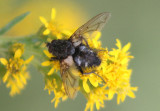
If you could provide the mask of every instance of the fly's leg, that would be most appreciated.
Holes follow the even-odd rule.
[[[104,83],[106,84],[105,80],[99,75],[96,73],[94,72],[96,71],[92,71],[88,73],[84,73],[81,67],[79,65],[78,68],[79,70],[83,75],[94,74],[100,78],[101,78]]]
[[[77,67],[78,69],[81,73],[82,75],[83,73],[83,71],[81,67],[79,66]]]
[[[84,75],[89,75],[87,74],[95,73],[95,71],[92,71],[88,73],[84,73],[81,67],[79,66],[78,65],[78,70]]]
[[[106,51],[108,50],[95,49],[91,49],[95,52]]]

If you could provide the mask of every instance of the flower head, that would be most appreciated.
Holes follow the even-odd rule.
[[[57,73],[58,72],[60,68],[60,64],[59,61],[54,61],[46,60],[48,61],[44,61],[41,65],[46,67],[47,66],[52,68],[48,71],[47,75],[45,75],[45,88],[43,89],[48,90],[48,93],[51,94],[53,92],[55,96],[51,101],[51,102],[55,102],[55,108],[57,107],[60,101],[61,98],[63,102],[65,100],[68,98],[65,92],[64,86],[61,84],[63,84],[61,79]],[[50,58],[54,56],[51,54],[46,50],[44,50],[45,55],[50,59]]]
[[[45,88],[43,89],[48,90],[48,93],[51,94],[53,92],[55,96],[51,101],[51,102],[55,102],[55,109],[57,107],[60,101],[61,98],[63,102],[64,101],[68,98],[65,92],[64,88],[62,84],[62,82],[58,76],[56,75],[51,76],[53,75],[49,76],[46,76],[45,81]]]
[[[14,56],[15,57],[13,57],[8,60],[4,58],[0,58],[0,62],[6,67],[6,72],[3,77],[2,79],[5,84],[6,82],[6,87],[9,88],[11,88],[10,95],[13,96],[16,94],[19,94],[20,92],[24,87],[27,83],[27,81],[29,78],[30,77],[28,72],[26,71],[27,67],[27,64],[29,64],[33,58],[33,56],[32,56],[28,59],[24,61],[21,57],[23,53],[23,47],[19,47],[18,49],[17,45],[21,46],[23,45],[18,44],[14,44],[13,46],[13,50],[11,51],[15,51]]]
[[[49,72],[48,71],[48,75],[52,75],[53,73],[58,71],[60,68],[60,66],[59,61],[52,61],[49,60],[45,61],[40,65],[45,66],[50,66],[51,68]],[[48,58],[51,59],[51,57],[53,57],[52,53],[51,55],[47,50],[45,50],[43,51]]]
[[[97,111],[98,109],[99,111],[100,107],[104,107],[104,101],[107,100],[107,93],[106,88],[104,85],[103,87],[99,87],[94,89],[93,91],[89,93],[87,97],[88,101],[86,105],[85,111],[89,110],[90,108],[90,111],[93,111],[94,107],[94,103],[96,106]]]
[[[130,79],[132,70],[130,69],[128,69],[128,63],[131,58],[133,58],[128,51],[130,47],[130,43],[129,43],[122,48],[120,41],[117,38],[117,42],[116,45],[118,48],[119,49],[114,49],[108,53],[110,54],[109,59],[110,63],[108,65],[108,69],[111,69],[107,72],[106,77],[108,79],[108,83],[107,83],[109,88],[108,91],[109,99],[112,99],[113,95],[115,94],[119,95],[117,97],[117,103],[119,104],[121,100],[122,102],[124,101],[126,96],[128,96],[132,98],[135,98],[135,96],[133,92],[137,90],[137,87],[131,87],[130,84]]]
[[[43,33],[43,35],[47,35],[51,33],[53,35],[57,37],[57,39],[61,39],[65,33],[65,35],[70,35],[71,34],[70,31],[66,30],[63,28],[61,28],[63,27],[58,24],[57,23],[55,20],[56,14],[56,10],[53,8],[52,7],[51,20],[48,22],[44,17],[40,16],[41,23],[42,22],[43,23],[46,29],[45,30]]]

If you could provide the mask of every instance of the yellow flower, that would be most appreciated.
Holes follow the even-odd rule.
[[[59,75],[55,76],[47,76],[45,79],[46,83],[45,81],[45,88],[43,89],[48,90],[49,95],[53,92],[54,93],[54,97],[51,101],[51,102],[55,102],[55,109],[57,107],[60,101],[61,98],[63,102],[64,101],[68,98],[65,92],[64,88],[62,84],[62,82],[58,76]]]
[[[51,66],[52,67],[48,73],[48,75],[52,75],[53,73],[58,71],[59,69],[60,71],[60,66],[59,61],[52,61],[49,60],[45,61],[40,65],[45,66]],[[46,50],[42,51],[44,52],[46,56],[50,59],[50,58],[54,56],[51,54]]]
[[[133,92],[131,91],[136,91],[137,89],[137,87],[131,87],[130,84],[131,71],[132,73],[131,69],[128,69],[128,63],[131,58],[133,58],[133,56],[130,56],[128,51],[130,47],[130,43],[129,43],[122,48],[120,41],[117,38],[117,42],[116,45],[118,48],[119,49],[114,49],[108,53],[110,54],[109,58],[109,61],[106,72],[106,76],[108,83],[107,81],[108,89],[108,99],[111,100],[113,98],[114,94],[117,94],[117,103],[119,104],[121,100],[123,102],[125,100],[126,96],[128,96],[132,98],[135,98],[135,96]]]
[[[101,37],[101,32],[97,31],[94,32],[90,35],[86,35],[87,38],[89,38],[91,39],[88,39],[88,43],[90,47],[96,49],[100,49],[101,47],[101,41],[99,41],[100,35]],[[89,37],[87,37],[87,36],[88,36]]]
[[[24,87],[27,83],[27,81],[29,78],[30,77],[27,71],[26,72],[27,66],[27,64],[30,63],[30,62],[33,58],[33,56],[32,56],[28,59],[24,61],[21,57],[23,53],[21,49],[16,49],[18,50],[15,50],[14,57],[9,59],[10,60],[8,60],[4,58],[0,58],[0,62],[4,65],[6,66],[6,70],[7,70],[5,74],[2,79],[5,84],[6,82],[6,87],[9,88],[11,88],[10,95],[13,96],[16,94],[19,94],[20,92]],[[14,46],[13,49],[15,49],[15,48]]]
[[[60,101],[61,98],[63,102],[64,101],[67,99],[67,96],[65,92],[64,87],[62,84],[62,82],[60,78],[57,74],[53,74],[53,73],[58,71],[60,68],[60,66],[59,61],[52,61],[46,60],[48,61],[45,61],[40,65],[45,66],[50,66],[52,67],[48,73],[45,77],[46,77],[45,79],[46,83],[45,81],[45,88],[43,89],[48,90],[49,96],[52,92],[54,93],[54,97],[51,101],[51,102],[55,102],[55,108],[57,107]],[[46,50],[44,50],[45,55],[50,59],[50,58],[54,56],[51,54]]]
[[[88,94],[88,98],[87,96],[88,101],[86,105],[85,111],[88,111],[90,108],[90,111],[93,111],[94,107],[94,103],[96,106],[97,111],[98,109],[99,111],[100,107],[104,107],[104,100],[107,100],[107,95],[106,97],[107,92],[106,91],[106,87],[104,86],[102,87],[98,87]]]
[[[57,107],[59,103],[61,98],[62,98],[62,101],[64,101],[68,98],[65,92],[64,87],[63,90],[58,91],[54,90],[53,89],[55,97],[51,100],[51,102],[55,102],[55,109]]]
[[[102,79],[98,77],[98,76],[93,73],[86,75],[82,75],[80,76],[83,81],[82,86],[83,84],[83,88],[86,93],[89,93],[90,91],[90,89],[89,84],[90,84],[94,87],[98,87],[100,83],[101,84],[102,83]],[[88,70],[87,72],[89,72]],[[86,68],[86,70],[87,70],[87,69]],[[90,72],[91,72],[91,71],[90,70]]]
[[[19,49],[23,52],[21,53],[24,53],[24,44],[18,43],[14,43],[11,48],[11,50],[10,48],[11,52],[15,53],[17,49]]]
[[[52,9],[51,17],[51,21],[47,22],[47,21],[44,17],[40,16],[40,21],[44,24],[46,28],[44,32],[43,31],[43,35],[48,35],[50,33],[55,36],[58,38],[56,39],[61,39],[63,37],[63,33],[64,34],[68,36],[72,35],[71,34],[71,32],[62,28],[62,26],[61,26],[55,22],[56,11],[53,7]]]

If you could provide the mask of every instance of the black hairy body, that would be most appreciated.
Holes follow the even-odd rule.
[[[100,65],[101,61],[97,55],[97,53],[92,50],[92,49],[81,43],[81,44],[75,47],[71,41],[69,40],[53,40],[52,42],[47,44],[49,52],[53,54],[53,55],[57,57],[52,58],[52,60],[60,60],[60,61],[65,59],[69,56],[72,56],[73,58],[73,60],[75,64],[76,65],[78,70],[83,74],[83,70],[82,69],[84,68],[98,66]]]
[[[53,55],[57,57],[58,60],[61,60],[67,58],[69,56],[74,54],[75,53],[75,49],[71,42],[67,40],[52,40],[52,42],[47,44],[49,52],[53,54]]]

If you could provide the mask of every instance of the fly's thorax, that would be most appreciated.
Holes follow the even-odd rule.
[[[75,47],[79,46],[81,43],[81,39],[80,41],[78,37],[77,39],[72,40],[72,42],[74,46]]]
[[[47,44],[48,50],[51,54],[52,52],[52,54],[60,59],[64,59],[71,55],[73,55],[75,53],[75,49],[73,45],[70,41],[66,40],[62,40],[58,39],[59,40],[52,40],[52,42]]]
[[[70,41],[71,41],[74,47],[78,47],[82,42],[82,36],[80,34],[78,37],[75,35],[74,35],[70,37],[69,40]]]

